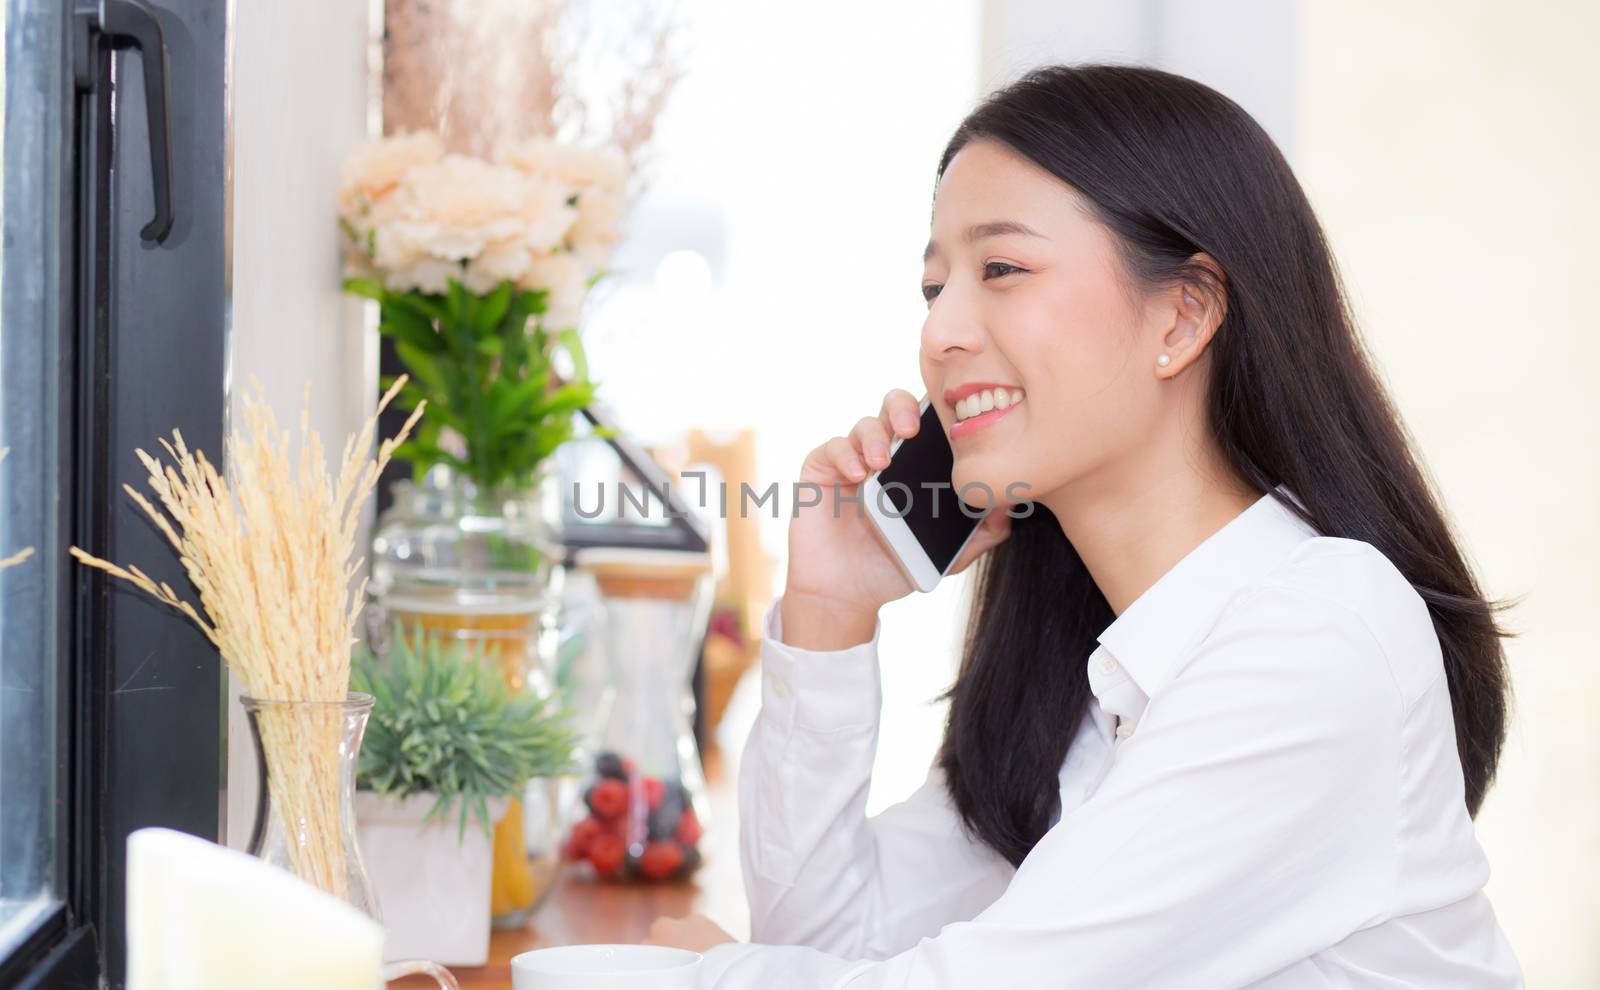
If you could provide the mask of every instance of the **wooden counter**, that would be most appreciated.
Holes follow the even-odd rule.
[[[511,990],[510,958],[522,952],[547,946],[594,943],[636,943],[644,938],[656,917],[703,913],[740,939],[748,937],[748,915],[740,872],[736,812],[736,767],[727,765],[714,748],[704,755],[711,809],[702,843],[703,863],[691,880],[672,883],[600,882],[585,878],[577,863],[568,865],[555,889],[524,929],[493,933],[489,963],[482,967],[451,967],[464,990]],[[422,990],[435,985],[427,978],[409,978],[390,985],[405,990]]]

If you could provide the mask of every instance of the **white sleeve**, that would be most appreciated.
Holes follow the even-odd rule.
[[[811,651],[783,644],[779,600],[768,609],[761,655],[762,706],[743,751],[738,781],[742,870],[751,916],[753,942],[802,945],[850,958],[885,959],[952,921],[970,919],[1001,894],[1015,869],[989,847],[971,841],[963,832],[936,763],[913,795],[870,819],[864,814],[878,733],[882,694],[877,648],[881,622],[869,642],[838,651]]]
[[[718,990],[904,990],[1140,987],[1190,990],[1245,987],[1386,918],[1396,882],[1402,705],[1386,657],[1360,617],[1309,593],[1272,585],[1226,616],[1181,672],[1152,698],[1134,733],[1117,746],[1113,764],[1097,791],[1043,836],[997,901],[970,921],[957,921],[886,961],[849,960],[810,948],[724,945],[707,952],[701,986]],[[931,858],[922,868],[930,876],[942,868]]]

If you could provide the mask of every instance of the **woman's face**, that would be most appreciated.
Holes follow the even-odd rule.
[[[955,460],[952,482],[958,490],[980,482],[996,495],[998,507],[1040,499],[1070,484],[1117,468],[1154,429],[1162,398],[1155,360],[1173,323],[1170,305],[1164,321],[1160,300],[1137,300],[1123,282],[1109,230],[1090,216],[1076,191],[1000,143],[982,139],[965,145],[946,169],[937,192],[922,289],[930,304],[921,339],[920,365],[924,383],[951,442]],[[1003,386],[1009,405],[995,392],[993,410],[966,421],[968,403],[955,402],[978,386]],[[980,488],[963,493],[966,502],[979,508],[989,500]]]

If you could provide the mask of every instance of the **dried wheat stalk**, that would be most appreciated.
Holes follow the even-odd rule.
[[[342,720],[340,706],[348,694],[350,649],[365,586],[351,587],[362,562],[354,554],[361,509],[386,464],[422,415],[420,404],[397,434],[371,455],[378,417],[405,384],[403,375],[386,393],[361,431],[346,440],[337,476],[329,475],[320,436],[309,426],[309,384],[300,420],[298,456],[291,455],[289,440],[255,380],[243,403],[242,428],[225,442],[225,477],[199,450],[190,451],[178,430],[160,443],[173,463],[166,466],[143,450],[136,451],[164,513],[130,485],[123,488],[170,541],[199,596],[205,616],[164,582],[157,582],[135,566],[121,567],[72,546],[70,554],[84,564],[107,572],[183,613],[208,637],[254,698],[302,704],[269,706],[256,715],[268,764],[271,799],[291,834],[288,846],[294,872],[333,894],[345,896],[345,867],[339,820],[339,748]]]

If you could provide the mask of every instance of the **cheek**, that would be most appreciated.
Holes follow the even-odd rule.
[[[1053,293],[1051,298],[1035,300],[1032,319],[1012,325],[1030,328],[1015,340],[1015,365],[1029,394],[1026,453],[1039,484],[1055,484],[1088,470],[1138,441],[1151,395],[1138,360],[1128,304],[1118,292],[1077,291]]]
[[[1066,412],[1075,409],[1103,409],[1106,395],[1117,395],[1128,383],[1132,353],[1130,314],[1125,303],[1118,294],[1075,285],[1048,287],[1041,285],[1041,291],[1018,295],[1006,304],[1012,310],[1003,322],[1007,339],[1000,342],[1030,393],[1030,401],[1036,396],[1045,400],[1039,411]]]

